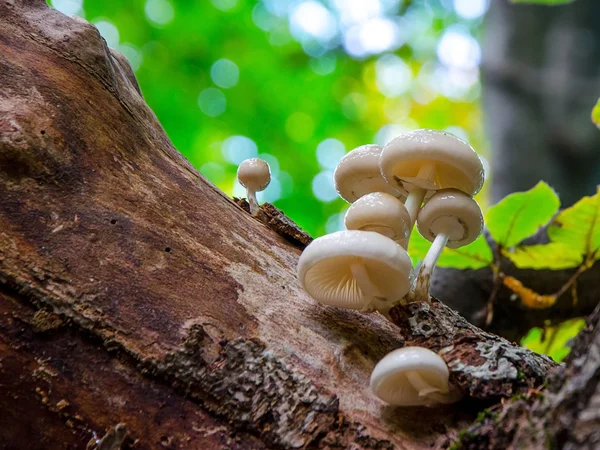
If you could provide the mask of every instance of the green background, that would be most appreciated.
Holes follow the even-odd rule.
[[[300,6],[307,8],[309,19],[303,22],[309,29],[328,30],[314,13],[315,1],[173,0],[85,0],[54,0],[54,6],[67,14],[78,14],[97,26],[109,45],[123,52],[132,63],[147,103],[152,107],[173,143],[208,179],[229,195],[245,196],[243,189],[234,182],[238,161],[249,156],[263,156],[271,165],[274,181],[259,199],[272,202],[315,237],[339,229],[347,204],[332,192],[332,170],[343,153],[365,143],[381,143],[405,130],[420,128],[446,129],[466,139],[485,157],[485,147],[479,106],[480,90],[478,60],[480,27],[487,0],[415,1],[408,5],[398,0],[333,0],[322,3],[332,37],[326,42],[295,29],[294,15]],[[358,29],[363,39],[383,39],[386,29],[379,24],[394,26],[398,37],[394,45],[365,54],[349,51],[343,39]],[[485,190],[477,199],[485,204]],[[445,46],[446,56],[440,55],[440,46]]]

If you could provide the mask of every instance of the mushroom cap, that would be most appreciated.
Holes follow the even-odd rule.
[[[382,400],[392,405],[411,406],[429,405],[437,403],[452,403],[458,401],[461,397],[461,393],[452,387],[449,383],[449,371],[445,362],[438,354],[426,348],[420,347],[403,347],[389,353],[377,363],[371,375],[370,382],[371,390]]]
[[[412,226],[412,222],[410,216],[403,203],[395,197],[386,193],[380,192],[375,192],[363,196],[354,202],[349,208],[345,216],[345,224],[347,229],[352,230],[360,230],[377,232],[397,242],[403,247],[407,247],[408,239]]]
[[[386,180],[395,187],[400,186],[409,191],[416,187],[434,191],[449,188],[458,189],[472,196],[479,192],[484,182],[484,169],[480,158],[470,145],[450,133],[435,130],[421,129],[402,134],[391,141],[383,148],[380,159],[381,173]],[[428,178],[418,174],[423,167],[431,170]]]
[[[364,145],[354,149],[345,155],[340,161],[334,172],[334,181],[335,187],[339,195],[348,202],[352,203],[364,195],[373,192],[384,192],[399,198],[407,195],[406,192],[402,187],[396,187],[387,183],[381,174],[379,166],[379,160],[382,148],[380,145]]]
[[[417,228],[423,237],[432,242],[439,233],[444,232],[449,236],[446,246],[450,248],[458,248],[470,244],[482,233],[484,222],[482,212],[477,202],[471,197],[456,189],[448,189],[439,191],[428,200],[419,212],[417,219]]]
[[[360,264],[364,267],[372,284],[375,285],[384,300],[396,300],[405,296],[411,286],[412,264],[407,252],[401,246],[390,239],[375,232],[353,230],[351,231],[341,231],[317,238],[306,247],[299,259],[297,270],[299,280],[307,293],[319,302],[332,306],[354,309],[361,309],[365,307],[365,298],[352,274],[351,265]]]
[[[243,161],[238,167],[237,176],[241,185],[252,191],[262,191],[268,186],[271,180],[271,176],[269,164],[264,160],[257,158],[251,158]]]

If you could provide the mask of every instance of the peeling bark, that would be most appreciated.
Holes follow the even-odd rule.
[[[455,448],[466,449],[584,449],[596,449],[600,447],[600,305],[588,320],[587,326],[575,340],[574,347],[567,360],[566,365],[556,369],[549,381],[547,390],[533,395],[516,398],[491,410],[478,422],[463,432]]]
[[[498,400],[519,393],[526,393],[532,388],[541,387],[545,381],[548,372],[557,365],[548,358],[525,349],[498,336],[483,331],[472,325],[461,316],[434,298],[431,304],[423,303],[413,303],[406,305],[398,305],[390,310],[391,319],[400,329],[405,339],[404,344],[426,347],[440,354],[447,363],[450,370],[450,382],[473,398],[489,401]]]

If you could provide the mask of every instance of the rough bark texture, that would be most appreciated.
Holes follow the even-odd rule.
[[[130,67],[121,55],[109,50],[93,26],[48,8],[43,0],[0,2],[0,303],[0,446],[4,448],[192,448],[284,448],[423,449],[448,445],[474,417],[470,404],[429,409],[386,407],[369,392],[368,381],[373,366],[384,354],[406,343],[426,343],[456,357],[452,372],[459,385],[466,386],[468,375],[463,363],[491,376],[500,372],[507,382],[490,380],[493,392],[475,372],[468,390],[481,398],[496,398],[536,384],[551,365],[546,359],[519,349],[492,335],[482,333],[439,303],[428,309],[413,306],[397,316],[398,327],[377,316],[319,306],[302,291],[294,272],[304,237],[276,210],[266,206],[256,220],[212,186],[175,150],[141,96]],[[410,315],[424,319],[447,336],[429,337],[422,324],[414,327]],[[508,364],[521,369],[529,380],[517,382],[501,370]]]
[[[464,449],[574,449],[600,449],[600,305],[589,319],[587,327],[577,338],[566,363],[555,371],[548,384],[548,388],[540,394],[517,398],[482,415],[477,423],[461,434],[461,441],[454,447]]]
[[[547,357],[535,354],[500,337],[483,331],[472,325],[450,308],[434,299],[431,304],[423,303],[414,303],[393,307],[390,312],[393,321],[400,329],[405,337],[405,345],[414,345],[428,348],[438,353],[445,359],[451,372],[450,378],[454,385],[473,398],[484,400],[498,400],[504,397],[509,397],[517,393],[525,393],[534,388],[542,386],[550,369],[556,367],[555,363]]]

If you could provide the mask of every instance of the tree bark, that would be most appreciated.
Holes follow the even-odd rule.
[[[455,447],[459,449],[562,449],[596,449],[600,447],[600,415],[598,411],[600,404],[600,304],[588,320],[587,326],[576,339],[566,364],[555,371],[548,383],[548,388],[541,392],[526,396],[520,396],[504,404],[500,404],[480,416],[480,420],[461,434],[461,438]]]
[[[436,303],[400,307],[394,312],[397,326],[378,316],[320,306],[305,294],[296,279],[295,268],[303,238],[286,218],[267,206],[258,221],[211,185],[175,150],[142,97],[130,67],[122,56],[107,48],[94,26],[51,9],[41,0],[0,2],[0,311],[0,446],[6,449],[91,448],[114,450],[121,448],[290,448],[417,449],[445,447],[473,420],[480,403],[469,402],[438,408],[393,408],[380,403],[367,388],[373,365],[393,348],[418,342],[450,356],[451,376],[474,397],[488,400],[528,390],[539,383],[554,365],[548,359],[517,347],[470,325],[447,307]],[[422,315],[443,338],[428,339],[426,328],[412,326]],[[464,371],[465,354],[479,376]],[[523,369],[515,374],[509,370],[496,377],[506,364]],[[491,346],[501,343],[502,352],[489,351]],[[471,380],[479,389],[466,388]]]

